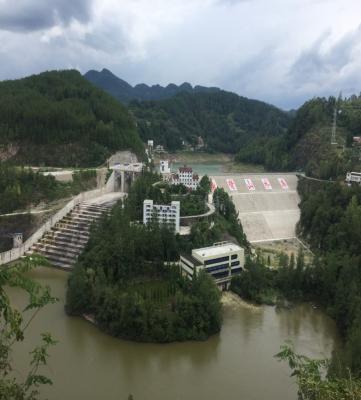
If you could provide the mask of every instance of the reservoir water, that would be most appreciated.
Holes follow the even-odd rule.
[[[226,295],[224,307],[224,321],[221,333],[204,342],[192,342],[169,344],[143,344],[120,340],[101,333],[96,327],[81,319],[66,316],[63,311],[67,273],[62,271],[40,268],[31,274],[36,280],[51,287],[52,291],[60,300],[57,304],[48,306],[40,312],[26,333],[26,341],[16,348],[13,355],[17,376],[23,376],[29,358],[28,353],[39,341],[39,333],[50,331],[59,342],[50,352],[49,364],[43,372],[53,380],[53,386],[42,388],[42,397],[51,400],[127,400],[130,393],[137,400],[218,400],[224,398],[228,400],[297,400],[296,387],[290,377],[288,366],[277,361],[274,357],[285,340],[292,340],[297,351],[312,357],[328,357],[339,342],[336,327],[332,320],[319,310],[303,304],[289,310],[266,306],[256,307],[244,303],[235,296]],[[21,306],[25,299],[20,291],[13,289],[10,294],[14,304]]]
[[[213,162],[207,163],[196,163],[190,162],[185,165],[193,168],[193,171],[199,174],[200,175],[221,175],[224,171],[224,163],[217,163]],[[171,168],[172,172],[177,172],[178,168],[184,166],[185,164],[186,163],[172,163]]]

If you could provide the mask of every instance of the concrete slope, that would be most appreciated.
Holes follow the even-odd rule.
[[[296,236],[295,229],[300,216],[298,204],[300,200],[297,191],[297,178],[295,174],[240,174],[217,176],[212,177],[216,182],[218,187],[222,187],[231,195],[234,202],[246,234],[250,242],[258,242],[292,238]]]

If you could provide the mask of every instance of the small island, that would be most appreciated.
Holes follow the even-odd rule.
[[[181,187],[164,187],[153,184],[159,180],[159,175],[144,171],[131,187],[128,197],[114,206],[110,214],[104,216],[100,224],[94,228],[87,246],[69,277],[66,306],[66,310],[69,315],[81,316],[93,322],[102,330],[118,338],[148,342],[166,342],[190,340],[204,340],[220,331],[222,322],[221,293],[214,280],[208,273],[201,271],[191,279],[183,274],[178,264],[181,252],[189,252],[196,245],[208,245],[222,238],[228,230],[244,241],[244,235],[240,225],[236,226],[235,215],[229,212],[230,207],[223,202],[233,202],[221,192],[218,203],[223,210],[227,210],[227,215],[217,214],[211,226],[207,221],[197,222],[192,226],[190,236],[181,236],[170,226],[154,219],[145,224],[141,223],[144,199],[149,198],[160,202],[173,199],[174,194],[182,204],[183,197],[178,195],[183,192],[187,205],[195,199],[195,212],[200,212],[198,204],[205,204],[205,200],[210,190],[210,182],[206,176],[201,180],[199,188],[190,194],[186,194]]]

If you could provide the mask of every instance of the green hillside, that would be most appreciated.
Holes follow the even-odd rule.
[[[360,135],[361,129],[361,99],[354,96],[352,98],[338,101],[334,98],[315,98],[305,103],[297,112],[286,134],[275,138],[256,138],[250,142],[245,147],[241,148],[237,156],[238,161],[264,164],[267,168],[275,170],[302,170],[311,176],[324,179],[333,178],[343,175],[346,170],[359,168],[359,150],[352,146],[352,136]],[[335,105],[339,111],[337,115],[337,133],[336,137],[337,145],[331,145],[331,131]]]
[[[18,80],[0,82],[0,160],[9,159],[17,163],[36,165],[67,166],[92,166],[100,164],[105,161],[106,157],[118,150],[129,149],[142,154],[142,144],[130,116],[125,108],[109,95],[91,84],[75,70],[47,72]]]
[[[181,93],[169,99],[157,101],[132,102],[129,106],[137,121],[140,134],[143,140],[154,139],[157,144],[163,144],[170,150],[181,149],[183,141],[191,145],[197,145],[199,135],[203,138],[207,150],[228,153],[235,153],[250,140],[255,137],[268,137],[279,136],[285,132],[290,122],[290,117],[284,112],[271,105],[258,101],[245,98],[229,92],[221,91],[212,93]]]

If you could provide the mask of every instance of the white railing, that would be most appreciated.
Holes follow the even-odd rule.
[[[114,185],[113,187],[111,182],[110,184],[103,187],[99,189],[83,192],[76,196],[70,201],[60,210],[55,214],[47,221],[32,235],[23,243],[21,247],[11,249],[11,250],[1,253],[0,254],[0,265],[5,264],[20,258],[22,256],[38,241],[42,238],[45,233],[52,229],[51,228],[71,211],[73,210],[75,206],[84,201],[90,200],[105,194],[113,191]]]

